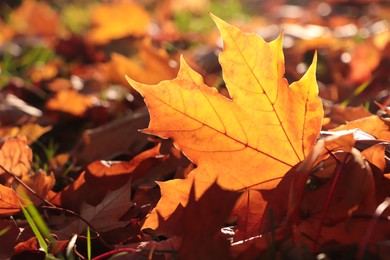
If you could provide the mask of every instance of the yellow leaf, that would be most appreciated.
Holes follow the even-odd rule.
[[[103,64],[103,71],[106,73],[109,80],[115,83],[126,85],[127,83],[123,75],[127,73],[132,78],[137,81],[143,82],[147,84],[156,84],[162,80],[174,78],[178,70],[175,66],[170,65],[171,62],[175,64],[177,63],[170,58],[168,54],[165,50],[156,48],[152,45],[150,38],[144,38],[140,47],[139,53],[141,65],[135,61],[117,53],[113,53],[111,56],[111,60],[107,63]]]
[[[28,145],[32,144],[34,142],[44,134],[49,131],[50,131],[52,127],[51,126],[47,126],[43,127],[38,124],[30,123],[29,124],[25,124],[19,127],[16,126],[12,127],[0,127],[0,138],[7,137],[5,136],[14,137],[18,135],[22,135],[26,136]]]
[[[145,34],[150,20],[148,13],[138,4],[130,2],[125,2],[121,3],[113,3],[101,4],[92,10],[92,23],[95,27],[87,34],[87,38],[90,42],[98,44],[105,44],[111,40],[118,39],[128,36],[141,36]]]
[[[316,57],[306,74],[300,80],[289,85],[284,77],[284,59],[282,49],[282,35],[268,44],[256,34],[245,34],[238,29],[213,16],[222,36],[224,49],[219,58],[222,67],[223,77],[229,92],[231,99],[222,96],[216,90],[205,85],[201,76],[193,70],[181,58],[181,67],[177,77],[170,81],[164,81],[156,85],[147,85],[136,82],[128,78],[129,83],[143,95],[151,116],[149,127],[144,131],[165,138],[172,138],[179,149],[198,166],[186,179],[160,183],[162,198],[146,220],[143,228],[157,229],[160,225],[159,218],[166,219],[179,204],[186,205],[191,181],[194,179],[195,195],[198,199],[215,180],[224,189],[245,191],[243,197],[248,197],[248,203],[242,207],[242,200],[233,213],[239,215],[244,222],[239,223],[240,232],[246,236],[253,232],[262,215],[263,208],[254,209],[251,205],[260,205],[251,201],[252,190],[267,189],[275,187],[283,175],[293,166],[305,158],[319,133],[323,114],[321,102],[318,97],[318,89],[315,78]],[[255,199],[262,199],[261,194],[253,193]]]

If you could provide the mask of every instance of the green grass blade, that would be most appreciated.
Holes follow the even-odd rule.
[[[368,80],[360,85],[359,87],[354,90],[352,96],[343,101],[340,105],[343,107],[347,107],[351,101],[353,97],[357,96],[358,95],[364,91],[369,85],[371,82],[371,80]]]
[[[33,204],[29,204],[28,206],[27,204],[26,210],[28,211],[35,223],[42,235],[52,243],[55,244],[55,241],[51,234],[49,229],[42,218],[40,214],[36,208]]]
[[[24,206],[19,202],[20,207],[27,221],[30,226],[40,245],[42,247],[46,254],[48,253],[48,246],[44,238],[40,232],[38,228],[30,214]]]
[[[88,260],[91,260],[91,239],[90,230],[88,226],[87,229],[87,254]]]
[[[5,227],[4,229],[0,230],[0,236],[2,236],[7,233],[10,229],[12,227],[7,226],[9,227]]]

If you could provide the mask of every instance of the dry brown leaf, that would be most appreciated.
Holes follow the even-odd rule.
[[[97,128],[86,130],[83,134],[80,140],[71,153],[72,156],[75,157],[78,162],[85,165],[95,160],[105,159],[106,160],[122,154],[128,154],[135,155],[142,151],[147,143],[147,137],[138,131],[138,129],[144,128],[147,124],[149,117],[146,111],[141,111],[113,121],[107,124]],[[118,138],[112,138],[114,137],[120,137]]]
[[[4,186],[0,184],[0,214],[1,216],[5,216],[12,215],[20,211],[19,201],[21,200],[14,190],[8,187]]]
[[[124,162],[96,161],[88,165],[87,169],[70,185],[66,187],[56,195],[56,197],[52,199],[52,203],[56,204],[74,211],[79,212],[82,203],[84,202],[96,206],[101,202],[109,191],[116,190],[123,186],[130,178],[134,182],[146,175],[150,169],[161,161],[156,157],[160,156],[159,147],[157,146],[140,154],[139,154],[130,161]],[[78,199],[83,197],[83,200]]]
[[[32,152],[27,143],[27,138],[24,136],[15,136],[17,137],[6,138],[0,145],[0,165],[8,171],[21,179],[25,176],[29,176],[31,169],[32,156]],[[10,187],[13,181],[13,177],[6,173],[4,170],[0,169],[0,184]]]
[[[93,227],[95,231],[102,232],[110,230],[127,225],[129,221],[120,221],[120,219],[133,204],[130,200],[131,196],[131,181],[127,181],[129,182],[118,189],[110,191],[106,194],[104,198],[98,205],[94,206],[82,201],[79,215],[85,220],[78,218],[70,223],[66,223],[65,227],[59,230],[53,231],[60,239],[70,239],[73,234],[81,234],[86,229],[89,223]]]
[[[42,169],[32,175],[25,175],[21,177],[22,182],[34,191],[36,195],[32,194],[22,185],[15,180],[12,186],[16,193],[22,196],[25,194],[27,194],[29,198],[34,204],[38,206],[44,203],[41,199],[45,199],[48,193],[54,186],[55,182],[55,178],[53,172],[48,175]],[[37,194],[40,198],[36,197]]]
[[[298,244],[303,243],[313,249],[317,248],[316,242],[323,245],[332,241],[337,241],[345,244],[358,243],[364,235],[368,225],[369,221],[375,210],[376,206],[375,185],[373,175],[368,164],[356,149],[352,154],[344,154],[350,158],[345,160],[345,164],[337,166],[331,179],[317,189],[306,191],[303,196],[302,203],[300,208],[302,219],[294,231]],[[337,174],[338,167],[341,167],[339,176],[334,191],[332,187],[334,179]],[[377,235],[376,239],[384,239],[384,233]],[[327,206],[327,199],[331,194],[331,200]],[[331,156],[328,160],[334,160]]]
[[[377,167],[383,172],[385,171],[386,165],[385,155],[386,147],[384,144],[381,144],[379,143],[368,148],[363,151],[362,154],[366,159],[369,162]]]
[[[9,220],[0,220],[0,230],[5,233],[3,233],[0,237],[0,245],[1,243],[0,252],[0,259],[10,259],[11,255],[12,255],[13,249],[16,243],[16,239],[18,238],[20,231],[18,227],[13,221]]]

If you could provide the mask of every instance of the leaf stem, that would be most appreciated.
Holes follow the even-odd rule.
[[[315,250],[316,251],[318,250],[320,245],[318,241],[321,235],[321,233],[324,223],[327,214],[329,210],[331,200],[335,191],[336,186],[338,181],[341,174],[341,170],[349,157],[349,152],[344,158],[341,164],[338,164],[336,170],[335,176],[329,193],[326,201],[317,232],[314,241],[316,245]]]

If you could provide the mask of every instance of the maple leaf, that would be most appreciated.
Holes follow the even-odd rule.
[[[131,181],[129,181],[119,189],[108,192],[104,198],[98,205],[94,206],[83,201],[80,208],[80,216],[90,224],[95,230],[102,232],[110,230],[127,225],[129,221],[120,221],[120,219],[124,214],[133,204],[130,200],[131,194]],[[87,227],[87,223],[78,218],[63,229],[56,231],[56,234],[60,236],[69,239],[73,233],[81,234]]]
[[[324,163],[324,169],[319,171],[314,175],[321,177],[322,172],[326,173],[326,178],[329,173],[331,179],[319,187],[311,190],[307,188],[303,195],[300,207],[300,212],[301,220],[294,229],[295,237],[297,243],[305,243],[306,246],[314,248],[321,244],[331,241],[337,241],[343,243],[355,243],[359,242],[365,233],[369,223],[369,219],[362,218],[362,216],[372,216],[375,210],[377,204],[375,196],[376,190],[374,179],[371,169],[361,154],[354,148],[351,153],[338,153],[337,156],[344,162],[338,165],[336,161],[333,157],[329,157]],[[384,239],[383,234],[377,234],[376,239],[380,240]],[[334,170],[327,171],[326,166]],[[337,177],[337,183],[333,182]],[[339,176],[336,175],[339,170]]]
[[[139,154],[130,161],[129,162],[111,161],[95,161],[88,166],[85,172],[81,173],[79,177],[72,184],[67,186],[54,197],[51,202],[53,203],[72,210],[78,212],[80,211],[81,203],[84,201],[91,205],[97,206],[110,191],[117,190],[131,179],[134,182],[141,178],[160,161],[155,158],[161,155],[159,152],[159,145],[151,149]],[[83,198],[83,201],[82,201],[78,198]]]
[[[151,117],[149,125],[145,132],[165,138],[172,138],[179,149],[199,167],[190,173],[194,179],[196,200],[200,197],[215,180],[223,189],[238,190],[246,190],[242,197],[247,200],[232,212],[238,215],[241,232],[246,236],[254,232],[262,214],[263,208],[255,208],[250,205],[259,205],[249,196],[254,192],[275,187],[285,173],[293,166],[302,160],[310,150],[320,130],[323,113],[315,77],[316,56],[305,75],[300,80],[289,85],[284,77],[284,59],[282,49],[282,35],[268,44],[256,34],[245,34],[238,29],[213,16],[222,36],[224,49],[219,57],[225,82],[231,98],[226,98],[204,84],[202,77],[194,71],[181,58],[181,67],[177,77],[170,81],[164,81],[156,85],[147,85],[136,82],[128,78],[129,83],[143,96],[148,107]],[[158,229],[159,223],[157,212],[165,219],[174,211],[180,202],[184,207],[188,201],[191,182],[188,178],[183,180],[176,180],[160,183],[162,198],[146,220],[143,228]],[[262,200],[261,194],[256,194],[256,200]]]

